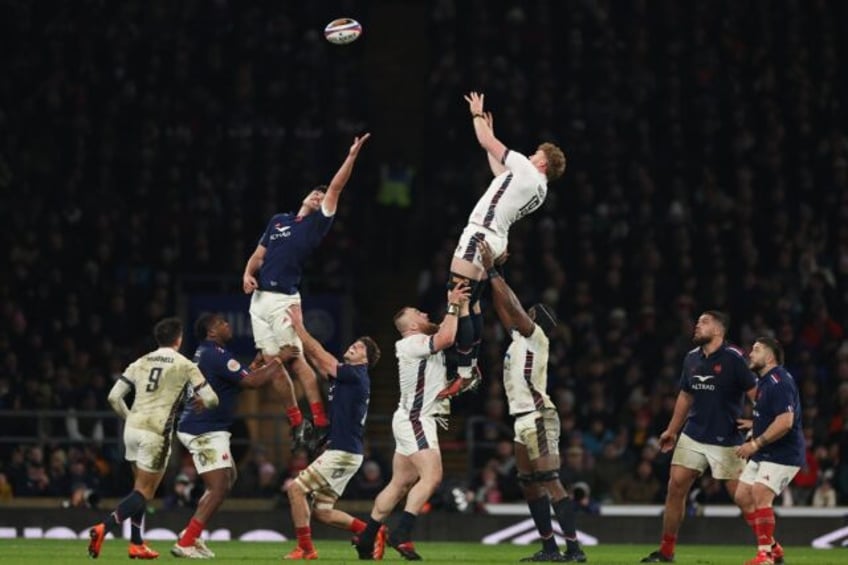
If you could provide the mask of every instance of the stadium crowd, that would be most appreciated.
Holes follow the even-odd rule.
[[[427,107],[411,120],[420,125],[424,151],[414,163],[396,163],[397,156],[363,153],[354,194],[344,199],[332,231],[310,263],[305,293],[320,289],[360,297],[371,273],[395,261],[417,271],[421,307],[441,316],[450,255],[474,201],[488,182],[485,156],[475,143],[462,93],[474,85],[485,92],[497,135],[509,146],[526,153],[547,138],[561,143],[569,158],[565,179],[553,184],[543,209],[515,225],[505,272],[524,303],[543,301],[555,307],[562,323],[552,341],[549,382],[562,422],[562,475],[589,513],[601,502],[662,502],[668,465],[655,444],[671,415],[682,360],[698,313],[712,307],[731,314],[731,338],[746,348],[762,333],[780,338],[802,394],[808,462],[790,490],[793,504],[848,504],[848,301],[848,127],[841,101],[846,99],[845,40],[837,33],[848,11],[839,1],[754,3],[673,2],[437,0],[429,24]],[[101,440],[117,435],[118,420],[77,418],[81,410],[108,410],[106,394],[126,363],[150,347],[149,327],[176,309],[189,276],[232,276],[233,288],[265,219],[329,175],[349,142],[379,110],[365,97],[364,49],[332,49],[312,23],[326,18],[318,3],[236,5],[223,0],[211,3],[84,2],[77,6],[8,1],[3,33],[12,49],[0,50],[0,187],[3,252],[0,256],[0,410],[60,410],[62,418],[3,417],[6,438],[34,436],[36,441],[0,442],[0,497],[59,496],[72,505],[96,504],[97,497],[125,491],[130,478],[117,446]],[[465,480],[474,505],[517,499],[509,420],[499,379],[505,335],[488,312],[483,352],[484,386],[456,400],[455,412],[473,419],[474,465]],[[255,448],[242,457],[240,496],[275,495],[306,463],[298,453],[282,469]],[[410,192],[390,205],[406,236],[387,239],[375,217],[385,212],[377,186],[388,176]],[[383,485],[389,453],[374,453],[351,489],[368,499]],[[168,486],[169,505],[192,504],[193,469],[178,466]],[[697,504],[726,501],[724,490],[705,477],[694,499]],[[366,18],[365,3],[341,2],[336,8]]]

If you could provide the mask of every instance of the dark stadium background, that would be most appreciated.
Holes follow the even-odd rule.
[[[779,337],[802,393],[808,464],[790,489],[793,504],[848,503],[848,308],[848,127],[845,107],[848,6],[834,1],[463,1],[261,2],[210,1],[35,2],[4,0],[0,10],[0,501],[50,496],[75,507],[125,493],[130,475],[121,458],[118,421],[108,411],[105,395],[124,366],[152,346],[150,327],[172,312],[190,318],[202,306],[223,310],[240,331],[239,353],[249,358],[248,322],[239,287],[244,264],[272,212],[295,209],[309,188],[330,179],[355,134],[371,131],[331,232],[309,263],[303,291],[312,319],[337,348],[364,332],[377,337],[385,357],[374,377],[368,460],[346,497],[371,499],[385,480],[392,449],[387,419],[397,401],[391,316],[400,305],[415,304],[441,317],[448,260],[474,201],[489,182],[485,156],[476,143],[463,93],[481,89],[495,117],[495,133],[510,147],[527,153],[543,140],[559,142],[569,158],[565,178],[553,184],[544,208],[513,227],[505,276],[526,304],[542,300],[554,306],[563,323],[552,345],[549,384],[562,418],[563,479],[581,492],[587,513],[603,502],[661,503],[668,466],[653,444],[670,417],[680,365],[699,311],[719,307],[732,315],[731,339],[746,348],[761,333]],[[518,498],[509,451],[511,432],[499,378],[505,336],[489,314],[483,351],[484,387],[456,402],[450,431],[442,436],[447,478],[437,505],[455,502],[451,489],[466,493],[469,511]],[[306,461],[290,454],[278,399],[246,393],[236,446],[242,471],[237,496],[286,499],[280,488]],[[164,507],[192,505],[179,485],[194,484],[190,460],[177,451],[161,493]],[[323,25],[338,16],[353,16],[364,24],[364,36],[347,47],[330,46],[322,37]],[[692,505],[724,502],[723,489],[704,478]]]

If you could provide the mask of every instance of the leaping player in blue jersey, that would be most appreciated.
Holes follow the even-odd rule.
[[[753,429],[751,439],[736,449],[737,455],[748,460],[736,491],[735,499],[757,538],[758,552],[746,565],[780,565],[784,563],[784,549],[774,540],[775,518],[772,506],[774,498],[782,493],[805,463],[805,441],[802,429],[802,416],[798,388],[791,374],[783,367],[784,353],[782,346],[776,339],[769,337],[760,337],[755,342],[749,357],[749,367],[759,376],[752,425]]]
[[[697,347],[688,352],[684,359],[679,392],[671,420],[660,438],[660,446],[663,453],[674,449],[663,518],[663,533],[660,548],[642,559],[642,563],[673,562],[678,532],[684,516],[687,494],[697,478],[709,467],[714,479],[724,481],[731,498],[735,493],[745,463],[735,455],[735,448],[742,443],[744,437],[737,421],[741,418],[746,395],[753,402],[756,391],[756,382],[742,350],[725,341],[730,319],[722,311],[710,310],[701,314],[696,323],[692,341]]]
[[[287,490],[291,506],[292,519],[296,530],[297,545],[284,559],[316,559],[318,555],[311,538],[310,517],[310,498],[314,509],[314,515],[317,520],[328,525],[360,534],[366,527],[365,522],[333,507],[352,477],[356,474],[363,460],[363,436],[370,396],[370,384],[369,369],[374,367],[381,357],[380,349],[372,338],[365,336],[359,338],[345,351],[342,364],[320,344],[305,328],[300,306],[294,305],[289,308],[289,316],[294,330],[302,341],[305,356],[321,375],[330,381],[329,401],[330,423],[329,441],[326,450],[296,477]]]
[[[300,340],[292,328],[286,312],[288,308],[301,302],[299,291],[304,261],[328,232],[333,221],[340,196],[351,175],[358,153],[371,134],[355,137],[347,156],[328,186],[318,186],[307,195],[296,215],[291,213],[275,214],[270,220],[255,250],[247,262],[243,276],[243,291],[252,295],[250,313],[255,343],[266,363],[279,353],[281,346],[290,345],[301,348]],[[304,419],[298,407],[292,382],[287,378],[288,385],[283,401],[292,430],[293,450],[306,445],[309,451],[314,451],[327,435],[328,423],[315,373],[301,355],[290,362],[290,368],[301,383],[310,406],[313,422]]]
[[[195,332],[199,345],[194,356],[194,361],[220,400],[216,408],[200,411],[190,402],[185,405],[178,424],[178,438],[191,454],[198,473],[203,479],[206,491],[199,501],[197,510],[171,550],[174,557],[197,558],[211,558],[215,555],[200,537],[204,528],[225,499],[236,479],[236,466],[230,450],[230,429],[235,415],[239,392],[244,388],[259,388],[270,382],[278,389],[287,377],[284,364],[301,353],[294,346],[285,346],[280,349],[279,355],[266,365],[250,373],[226,348],[226,344],[232,337],[233,333],[229,323],[220,314],[204,313],[195,322]]]

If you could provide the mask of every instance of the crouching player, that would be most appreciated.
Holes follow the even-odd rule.
[[[374,340],[367,336],[357,339],[345,352],[342,363],[324,349],[318,341],[308,333],[304,325],[300,305],[292,305],[287,312],[293,327],[303,345],[305,356],[319,374],[330,381],[328,400],[330,428],[327,449],[300,474],[287,489],[298,542],[294,549],[284,559],[318,559],[318,554],[311,539],[309,495],[313,496],[314,516],[322,523],[358,534],[365,530],[365,523],[333,507],[361,465],[363,458],[363,434],[370,396],[370,384],[369,369],[374,367],[380,358],[380,351]]]

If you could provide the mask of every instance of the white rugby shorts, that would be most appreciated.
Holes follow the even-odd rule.
[[[331,509],[338,498],[342,496],[346,487],[350,480],[358,471],[363,461],[363,455],[331,449],[324,452],[296,477],[295,482],[306,494],[314,494],[315,500],[315,508],[320,509]]]
[[[136,464],[139,469],[152,473],[159,473],[164,472],[171,452],[171,442],[170,437],[166,437],[161,434],[146,430],[126,426],[124,430],[125,459]]]
[[[720,480],[738,480],[745,466],[745,461],[739,458],[735,453],[735,446],[728,447],[697,442],[685,434],[681,434],[674,451],[671,464],[677,465],[698,471],[702,473],[709,467],[713,478]]]
[[[507,239],[496,234],[490,230],[474,224],[468,224],[463,231],[460,237],[458,244],[454,253],[455,257],[471,262],[481,269],[484,269],[476,241],[483,238],[490,246],[494,257],[496,258],[503,254],[507,249]]]
[[[224,431],[214,431],[199,435],[178,432],[177,436],[180,441],[191,454],[196,470],[200,474],[219,469],[235,468],[230,448],[230,432]]]
[[[301,298],[299,293],[291,295],[258,290],[254,290],[249,310],[251,318],[252,329],[256,348],[268,355],[276,355],[284,345],[292,345],[302,349],[301,339],[296,335],[286,311],[290,306],[301,304]]]
[[[748,461],[740,478],[740,482],[751,485],[758,483],[765,485],[777,495],[780,495],[786,487],[800,470],[800,467],[785,465],[764,461]]]
[[[408,456],[425,449],[439,449],[436,418],[432,416],[420,416],[416,418],[410,418],[409,414],[401,410],[396,410],[393,417],[392,429],[396,445],[395,451],[401,455]]]
[[[542,456],[559,454],[558,446],[560,437],[560,420],[556,409],[547,409],[534,411],[516,418],[514,425],[515,436],[514,442],[525,445],[530,461],[535,460]]]

